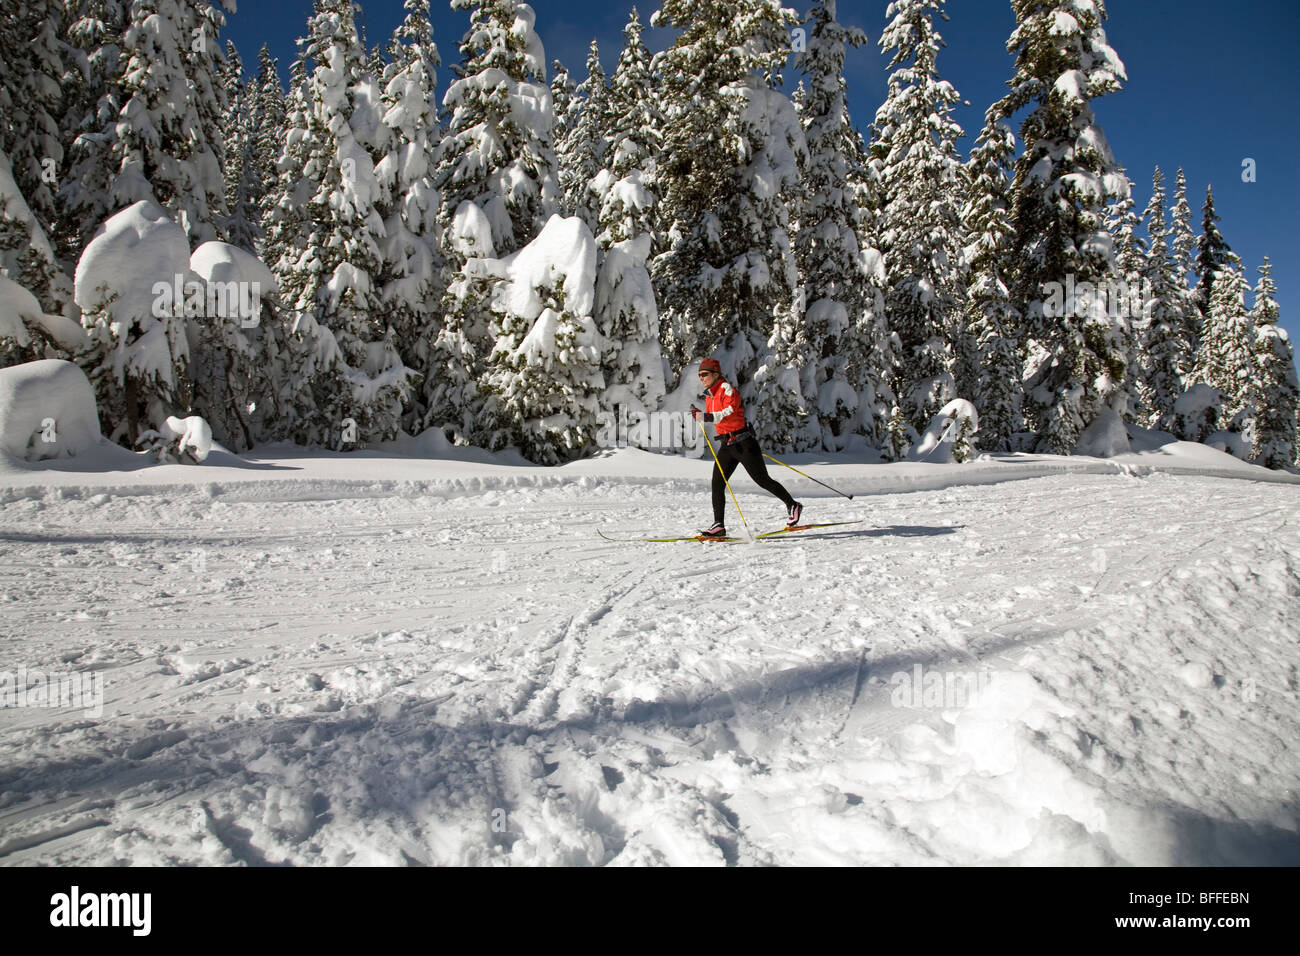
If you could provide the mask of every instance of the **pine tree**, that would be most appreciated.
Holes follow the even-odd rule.
[[[776,448],[792,446],[806,414],[798,379],[797,331],[800,321],[790,215],[797,212],[797,189],[806,147],[793,104],[775,88],[787,54],[793,13],[768,0],[745,0],[735,3],[666,0],[652,23],[681,30],[672,47],[655,57],[654,70],[660,77],[665,118],[664,161],[659,168],[661,227],[669,243],[651,267],[661,314],[661,339],[676,370],[702,355],[720,350],[723,367],[741,387],[760,435]]]
[[[437,217],[442,201],[433,183],[441,131],[436,113],[434,93],[440,58],[432,36],[428,0],[406,0],[407,16],[392,40],[392,63],[384,91],[384,124],[391,131],[388,152],[376,168],[376,177],[391,198],[384,213],[382,309],[393,329],[398,351],[404,363],[426,377],[430,374],[429,362],[440,327],[436,308],[446,286]],[[422,423],[424,409],[417,404],[411,418]]]
[[[240,174],[229,200],[231,212],[226,228],[228,241],[248,251],[256,253],[265,233],[263,225],[267,203],[277,176],[276,164],[284,142],[285,122],[285,98],[279,83],[276,62],[264,45],[260,50],[258,73],[243,86],[242,100],[245,105],[245,123],[239,139]]]
[[[559,196],[552,140],[553,115],[540,40],[534,31],[534,16],[529,5],[506,0],[452,0],[453,9],[471,9],[471,26],[460,46],[463,62],[452,67],[457,78],[448,89],[442,105],[452,115],[440,153],[436,182],[442,197],[441,221],[450,226],[464,202],[477,204],[491,228],[492,254],[503,256],[514,252],[533,239],[557,206]],[[446,251],[457,264],[465,260],[452,243]]]
[[[1211,306],[1214,284],[1220,271],[1231,266],[1241,268],[1240,258],[1231,250],[1218,228],[1219,217],[1215,211],[1211,186],[1207,186],[1206,198],[1203,207],[1202,232],[1197,241],[1196,274],[1198,278],[1193,300],[1195,306],[1202,316],[1207,318]]]
[[[901,364],[895,389],[909,424],[922,430],[943,405],[955,397],[954,366],[958,308],[965,296],[960,267],[960,159],[955,142],[964,134],[952,115],[961,98],[951,84],[938,78],[937,53],[945,44],[931,22],[933,15],[946,20],[943,0],[893,0],[886,12],[892,19],[880,38],[881,51],[892,52],[888,97],[876,114],[872,152],[881,164],[883,203],[881,222],[883,250],[891,275],[885,301],[890,324],[902,342]]]
[[[1271,277],[1272,267],[1266,256],[1259,270],[1260,278],[1254,290],[1254,301],[1251,317],[1255,332],[1255,349],[1260,407],[1257,418],[1255,458],[1263,466],[1276,469],[1296,467],[1298,454],[1297,417],[1300,413],[1300,392],[1293,351],[1286,332],[1278,326],[1279,308],[1275,298],[1276,286]]]
[[[1151,199],[1143,215],[1150,241],[1141,273],[1147,293],[1143,351],[1145,358],[1142,379],[1143,402],[1148,427],[1171,432],[1175,426],[1174,404],[1183,392],[1193,356],[1187,340],[1183,309],[1186,285],[1177,272],[1176,261],[1169,250],[1169,227],[1166,223],[1164,181],[1160,168],[1155,167]]]
[[[795,237],[796,257],[808,304],[800,334],[800,351],[809,359],[803,370],[803,394],[810,407],[818,409],[817,420],[810,420],[817,445],[830,449],[842,448],[862,405],[862,396],[850,381],[855,375],[849,361],[869,357],[874,327],[874,302],[868,299],[862,254],[855,225],[855,202],[850,179],[850,142],[845,129],[849,124],[843,72],[846,49],[866,43],[866,34],[837,22],[837,0],[824,0],[814,5],[808,17],[811,28],[806,51],[796,56],[795,65],[809,76],[809,88],[798,101],[809,154],[804,177],[806,196]]]
[[[599,229],[599,201],[591,191],[591,185],[605,162],[605,153],[608,147],[608,128],[611,122],[608,86],[600,61],[597,43],[592,40],[587,63],[588,76],[576,89],[567,119],[570,127],[563,139],[557,139],[557,154],[560,167],[559,180],[563,195],[563,205],[568,214],[580,217],[594,233]]]
[[[550,86],[554,113],[553,140],[556,144],[563,143],[570,132],[572,122],[576,119],[574,98],[576,91],[576,86],[567,69],[561,61],[557,59],[552,62],[552,78]]]
[[[68,66],[62,77],[63,110],[59,120],[59,135],[63,151],[56,206],[57,219],[52,236],[60,261],[74,264],[95,229],[117,208],[110,196],[111,171],[108,159],[113,134],[108,124],[120,113],[122,102],[117,82],[122,58],[122,35],[127,23],[126,0],[85,0],[66,4],[64,55]]]
[[[651,56],[641,37],[642,29],[635,7],[624,30],[625,44],[612,78],[608,95],[609,143],[604,155],[605,166],[592,183],[593,194],[600,203],[597,242],[601,255],[596,284],[595,316],[603,341],[602,367],[606,370],[606,387],[601,407],[611,410],[626,405],[629,416],[652,413],[662,404],[665,388],[663,362],[659,341],[659,316],[647,264],[652,253],[654,215],[658,200],[654,183],[655,165],[661,139],[662,121],[652,89]]]
[[[403,365],[384,317],[377,282],[381,272],[384,226],[378,210],[387,197],[375,175],[371,151],[385,148],[387,133],[375,111],[381,102],[376,79],[366,71],[367,56],[357,31],[352,0],[317,0],[303,57],[316,65],[302,87],[291,123],[306,122],[301,134],[291,129],[281,164],[282,174],[292,177],[291,161],[304,157],[299,174],[315,190],[306,201],[305,217],[282,220],[271,235],[279,255],[276,265],[284,299],[295,315],[296,354],[293,358],[291,407],[298,410],[290,436],[299,442],[340,448],[395,438],[413,372]],[[288,185],[276,205],[283,207],[296,193],[296,186]]]
[[[1258,388],[1256,357],[1256,338],[1252,317],[1245,307],[1246,280],[1236,264],[1228,264],[1217,271],[1212,288],[1209,311],[1206,317],[1201,346],[1191,378],[1192,383],[1205,383],[1223,394],[1223,417],[1229,424],[1227,429],[1249,435],[1254,433],[1254,421],[1261,404]]]
[[[1186,196],[1186,180],[1182,168],[1177,171],[1171,214],[1171,227],[1169,241],[1174,273],[1178,280],[1177,287],[1180,291],[1178,307],[1182,316],[1183,337],[1187,343],[1190,352],[1189,363],[1193,360],[1199,346],[1201,326],[1201,315],[1195,304],[1193,291],[1188,284],[1195,268],[1194,253],[1196,246],[1196,238],[1192,225],[1192,212]]]
[[[492,279],[467,264],[471,258],[505,258],[531,241],[558,207],[560,196],[552,137],[554,114],[545,74],[544,49],[534,30],[535,18],[529,5],[508,0],[452,0],[453,9],[471,9],[471,27],[460,44],[462,62],[452,68],[456,77],[442,102],[451,119],[440,149],[435,182],[441,196],[440,227],[450,280],[441,307],[445,319],[430,352],[430,373],[424,382],[425,423],[451,426],[462,441],[477,431],[484,397],[479,388],[498,332],[489,309]]]
[[[66,295],[66,278],[58,269],[52,248],[36,216],[29,207],[15,181],[8,157],[0,150],[0,275],[7,278],[35,297],[42,312],[55,312],[54,304]],[[69,357],[37,327],[24,323],[17,336],[0,334],[0,368],[46,357]]]
[[[845,186],[851,198],[852,222],[860,252],[862,276],[858,287],[865,307],[854,333],[844,340],[845,368],[850,384],[861,398],[857,422],[867,440],[878,448],[886,448],[896,430],[891,425],[899,403],[891,385],[897,380],[902,346],[898,336],[889,326],[885,305],[885,292],[888,282],[886,263],[880,248],[880,163],[871,159],[862,135],[850,121],[846,113],[843,129],[844,151],[848,167]]]
[[[227,107],[221,122],[221,136],[226,149],[226,161],[223,168],[224,192],[228,209],[234,210],[237,192],[242,178],[250,119],[249,114],[250,105],[245,89],[242,60],[233,41],[227,38],[224,59],[216,67],[215,78],[221,90]]]
[[[64,157],[57,119],[64,102],[60,82],[64,70],[60,34],[65,14],[64,4],[53,0],[30,0],[21,4],[7,4],[0,8],[0,44],[5,51],[0,69],[0,149],[10,160],[14,181],[44,235],[51,235],[58,216],[53,186]],[[33,290],[48,308],[52,308],[52,290],[47,287]]]
[[[606,174],[593,189],[599,201],[599,241],[602,248],[645,234],[653,234],[658,202],[658,190],[655,180],[662,143],[664,119],[654,92],[650,53],[642,39],[642,26],[634,6],[624,31],[625,45],[611,80],[608,96],[608,124],[609,142],[604,154]]]
[[[121,51],[106,82],[106,94],[82,124],[83,133],[67,187],[70,217],[77,222],[77,245],[84,245],[105,214],[144,199],[157,202],[176,213],[192,244],[216,238],[226,211],[223,177],[224,151],[219,125],[227,104],[215,72],[222,56],[215,40],[225,21],[221,11],[204,0],[130,0],[129,19],[121,34]]]
[[[585,455],[596,443],[598,402],[605,385],[601,369],[601,339],[593,315],[596,248],[594,238],[580,219],[554,216],[534,242],[507,258],[469,263],[500,280],[490,303],[496,336],[482,384],[486,398],[475,431],[476,442],[492,450],[517,445],[527,458],[545,465]]]
[[[1009,172],[1014,160],[1015,138],[1009,127],[991,118],[978,138],[967,168],[967,202],[963,210],[963,226],[970,243],[964,254],[969,267],[967,277],[966,328],[975,342],[978,364],[972,399],[980,414],[979,446],[992,450],[1013,450],[1015,437],[1024,430],[1021,381],[1025,362],[1021,330],[1022,316],[1010,300],[1005,264],[1010,258],[1014,230],[1011,222]]]
[[[1030,402],[1025,412],[1043,450],[1067,454],[1102,406],[1122,388],[1126,375],[1124,337],[1095,293],[1116,279],[1112,241],[1105,225],[1106,201],[1122,197],[1127,184],[1094,117],[1090,101],[1119,89],[1126,76],[1123,64],[1107,43],[1102,25],[1106,10],[1102,0],[1012,0],[1018,23],[1007,48],[1016,52],[1016,73],[1009,93],[994,108],[994,119],[1006,120],[1025,106],[1034,106],[1020,127],[1024,150],[1017,161],[1012,190],[1012,219],[1015,230],[1011,300],[1024,303],[1028,337],[1042,356],[1026,384]],[[1071,302],[1062,293],[1072,285],[1077,295]]]
[[[103,434],[132,448],[145,427],[160,425],[167,416],[188,410],[192,394],[187,303],[171,301],[169,309],[145,295],[140,283],[150,277],[162,279],[188,271],[189,254],[184,231],[154,202],[142,202],[108,219],[79,259],[75,301],[82,311],[82,324],[87,333],[87,347],[75,357],[94,388]],[[82,266],[104,250],[125,245],[146,244],[155,256],[164,252],[166,261],[149,258],[138,264],[139,272],[108,285],[94,285]]]

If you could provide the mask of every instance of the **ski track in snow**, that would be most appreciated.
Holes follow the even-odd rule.
[[[74,709],[0,708],[0,864],[1138,864],[1300,862],[1297,641],[1300,630],[1300,498],[1292,486],[1156,473],[1148,476],[1077,474],[837,500],[793,481],[812,521],[864,517],[865,524],[744,544],[630,544],[601,541],[595,530],[669,533],[707,515],[703,484],[600,480],[490,489],[450,499],[429,490],[355,487],[311,500],[187,487],[76,495],[57,488],[8,498],[0,514],[0,671],[93,672],[106,680],[102,718]],[[900,681],[921,672],[992,677],[978,698],[896,704]],[[779,505],[751,492],[742,500],[755,527],[779,527]]]

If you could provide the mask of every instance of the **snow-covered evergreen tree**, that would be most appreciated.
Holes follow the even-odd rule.
[[[63,151],[56,202],[57,220],[51,236],[61,262],[74,263],[94,230],[113,210],[109,193],[110,172],[107,161],[110,134],[106,124],[120,112],[121,104],[115,82],[120,73],[121,35],[126,23],[126,0],[83,0],[65,5],[66,15],[62,38],[66,69],[61,77],[63,104],[58,130]],[[75,174],[79,162],[83,164],[80,177]]]
[[[1145,425],[1170,432],[1175,426],[1174,404],[1184,391],[1193,356],[1186,338],[1185,307],[1185,282],[1177,273],[1176,261],[1169,247],[1169,226],[1166,221],[1164,178],[1157,166],[1153,175],[1152,197],[1143,215],[1149,238],[1149,245],[1141,272],[1147,294],[1143,331],[1142,406],[1145,412]]]
[[[64,102],[60,84],[64,60],[60,35],[65,15],[65,4],[56,0],[29,0],[0,6],[0,45],[4,50],[0,72],[0,151],[8,155],[14,180],[43,235],[52,235],[57,218],[54,184],[62,171],[63,149],[57,120]],[[53,307],[51,288],[33,289],[47,309]]]
[[[563,195],[563,205],[567,215],[578,215],[594,233],[599,230],[599,199],[590,189],[600,170],[604,167],[610,121],[610,97],[605,74],[601,66],[597,42],[592,40],[587,61],[588,77],[577,87],[567,118],[569,127],[564,138],[556,140],[557,157],[559,162],[559,180]]]
[[[1196,271],[1197,280],[1193,302],[1198,311],[1207,321],[1211,306],[1214,284],[1220,271],[1231,266],[1242,268],[1241,260],[1230,248],[1218,228],[1219,217],[1215,211],[1211,185],[1207,186],[1206,197],[1202,212],[1202,231],[1197,240]]]
[[[441,131],[436,112],[435,87],[440,58],[432,35],[428,0],[406,0],[406,16],[391,45],[393,60],[384,91],[384,125],[390,130],[388,152],[375,169],[377,178],[391,199],[387,205],[382,246],[384,263],[381,299],[384,316],[394,330],[398,352],[406,365],[426,375],[440,325],[437,308],[446,284],[437,217],[442,202],[433,182]],[[423,409],[417,406],[412,412],[415,422],[423,421]]]
[[[620,405],[627,406],[629,415],[654,412],[664,400],[665,382],[659,335],[658,312],[647,264],[652,253],[654,216],[657,203],[654,178],[663,122],[652,90],[651,56],[642,39],[642,27],[634,7],[624,31],[625,45],[611,79],[608,97],[609,143],[604,155],[606,166],[594,179],[591,190],[600,203],[597,242],[600,255],[595,294],[595,317],[603,339],[602,367],[606,370],[606,387],[601,406],[610,412]]]
[[[1251,317],[1255,332],[1255,350],[1258,373],[1258,391],[1261,403],[1256,422],[1256,458],[1259,463],[1270,468],[1291,468],[1297,465],[1298,445],[1297,429],[1300,412],[1300,386],[1298,382],[1293,350],[1286,331],[1278,327],[1279,307],[1275,297],[1276,286],[1271,277],[1272,267],[1266,256],[1259,270],[1260,278],[1255,288]]]
[[[567,69],[561,61],[557,59],[552,62],[552,77],[550,85],[554,115],[553,142],[557,144],[564,142],[576,117],[574,113],[576,86]]]
[[[294,313],[297,350],[291,371],[292,407],[298,410],[290,434],[298,442],[342,448],[395,438],[413,372],[402,363],[386,320],[377,283],[382,269],[381,241],[386,231],[378,209],[387,197],[376,177],[372,152],[386,148],[388,132],[380,121],[382,105],[377,79],[366,71],[367,55],[357,32],[351,0],[317,0],[303,57],[316,65],[300,93],[302,116],[295,108],[292,123],[306,121],[303,131],[291,130],[281,167],[282,174],[292,176],[291,162],[305,157],[299,175],[315,189],[306,201],[305,216],[282,221],[271,237],[280,256],[275,264],[285,304]],[[282,208],[297,191],[291,182],[276,204]]]
[[[1253,318],[1245,306],[1246,280],[1236,263],[1229,263],[1216,271],[1199,352],[1191,377],[1191,383],[1209,385],[1223,394],[1222,417],[1232,430],[1253,436],[1255,418],[1261,405],[1257,372]]]
[[[70,294],[70,285],[58,268],[53,249],[36,215],[29,207],[16,182],[7,156],[0,150],[0,275],[21,287],[23,297],[31,293],[42,312],[56,312],[55,306]],[[0,332],[0,368],[45,357],[71,357],[67,350],[48,340],[41,327],[32,327],[31,322],[21,322],[16,329],[11,326],[8,333]]]
[[[1192,362],[1199,347],[1202,317],[1195,303],[1193,290],[1189,286],[1195,267],[1196,236],[1192,226],[1192,211],[1187,199],[1185,174],[1181,167],[1177,172],[1171,210],[1169,243],[1174,272],[1178,280],[1178,287],[1181,291],[1179,307],[1182,315],[1183,336],[1188,345]]]
[[[605,385],[601,369],[601,338],[593,318],[596,253],[595,239],[580,218],[555,215],[532,243],[504,259],[472,260],[466,266],[496,279],[489,305],[497,334],[482,385],[484,403],[473,434],[477,443],[494,450],[516,445],[527,458],[546,465],[581,456],[594,447],[597,436],[598,401]]]
[[[468,265],[470,258],[504,258],[528,244],[558,207],[560,196],[552,138],[554,114],[546,78],[543,46],[535,31],[535,15],[529,5],[508,0],[451,0],[455,9],[471,9],[471,27],[459,45],[463,61],[452,68],[456,77],[442,101],[451,118],[440,148],[435,184],[441,195],[440,227],[451,280],[442,304],[444,323],[430,349],[429,372],[424,382],[425,424],[449,424],[463,437],[476,431],[483,399],[477,384],[484,378],[497,334],[488,305],[493,278]]]
[[[276,164],[284,144],[285,100],[279,81],[275,62],[265,44],[259,51],[259,71],[244,84],[242,99],[245,109],[245,119],[239,138],[239,176],[229,197],[230,211],[226,229],[228,241],[247,251],[256,252],[265,234],[263,224],[268,198],[273,191],[277,176]]]
[[[544,49],[534,29],[535,15],[528,4],[505,0],[452,0],[453,9],[471,9],[471,26],[461,44],[462,63],[452,66],[456,79],[447,90],[443,105],[450,114],[449,126],[440,153],[436,182],[442,196],[442,222],[450,226],[465,201],[476,204],[488,221],[495,255],[506,256],[531,241],[557,207],[559,195],[552,139],[553,114],[544,61]],[[456,262],[464,260],[452,242],[447,250]]]
[[[140,200],[156,201],[177,214],[192,243],[215,238],[226,211],[223,176],[224,148],[219,126],[227,104],[215,71],[222,58],[216,37],[225,20],[220,8],[203,0],[131,0],[127,9],[129,18],[121,31],[121,54],[112,58],[112,74],[106,77],[104,94],[82,120],[73,162],[65,187],[69,218],[76,223],[78,246],[83,245],[106,214]],[[108,24],[97,16],[116,12],[110,4],[94,4],[91,16],[77,20],[70,29],[74,34],[95,36]]]
[[[1101,407],[1124,387],[1126,350],[1123,329],[1112,322],[1097,291],[1115,279],[1113,243],[1105,224],[1106,203],[1122,197],[1128,185],[1094,116],[1090,101],[1119,89],[1126,78],[1125,68],[1107,41],[1101,24],[1106,14],[1103,0],[1012,0],[1018,23],[1007,46],[1016,53],[1016,72],[1007,95],[994,107],[995,119],[1008,119],[1024,107],[1034,106],[1020,127],[1024,149],[1017,162],[1012,188],[1013,258],[1012,302],[1024,303],[1027,333],[1041,356],[1026,384],[1030,401],[1025,411],[1043,449],[1067,454]],[[1072,300],[1062,294],[1068,286],[1077,290]]]
[[[1147,256],[1148,246],[1138,234],[1144,217],[1137,212],[1132,196],[1132,182],[1123,170],[1117,174],[1123,176],[1127,185],[1120,197],[1107,207],[1107,224],[1115,251],[1115,262],[1117,277],[1127,282],[1139,280]]]
[[[661,222],[669,244],[651,266],[661,313],[661,336],[673,366],[679,370],[694,358],[720,351],[724,368],[742,388],[758,432],[774,447],[791,447],[807,416],[799,380],[798,328],[802,320],[791,234],[791,213],[797,213],[797,192],[806,146],[794,104],[775,87],[789,48],[789,30],[798,20],[773,0],[744,0],[734,3],[666,0],[651,22],[681,31],[671,48],[655,56],[654,69],[661,78],[665,162],[660,165]]]
[[[221,122],[221,134],[227,156],[223,168],[224,193],[228,209],[234,209],[236,195],[242,176],[248,133],[250,104],[246,92],[243,76],[243,63],[233,40],[226,39],[224,59],[215,67],[215,79],[221,90],[226,106]]]
[[[806,359],[801,382],[805,401],[818,412],[816,420],[809,419],[811,438],[827,449],[842,448],[864,402],[854,383],[860,373],[848,363],[868,359],[873,340],[876,301],[866,294],[868,284],[855,223],[855,202],[850,179],[850,140],[846,135],[848,117],[843,70],[847,47],[866,43],[866,33],[838,22],[836,0],[822,0],[810,10],[807,50],[796,55],[795,65],[808,75],[808,88],[799,100],[800,113],[809,153],[804,176],[806,196],[795,237],[795,250],[807,306],[800,334],[800,351]]]
[[[959,305],[965,299],[960,260],[961,236],[960,158],[955,142],[965,134],[952,115],[961,98],[951,84],[939,78],[936,62],[938,51],[945,45],[931,18],[946,19],[943,0],[894,0],[886,10],[891,21],[879,40],[882,51],[892,54],[888,97],[876,114],[871,152],[881,163],[882,208],[880,218],[881,237],[890,277],[885,303],[890,326],[902,342],[901,364],[895,386],[905,417],[916,430],[924,429],[941,408],[956,396],[954,371]]]
[[[188,410],[191,394],[186,300],[171,295],[161,298],[153,291],[158,281],[170,292],[176,275],[189,276],[189,252],[185,234],[164,209],[150,201],[141,201],[114,215],[102,225],[79,259],[75,280],[75,301],[82,311],[82,323],[87,332],[88,345],[76,358],[95,390],[103,434],[132,448],[143,430],[160,425],[167,416]]]
[[[1022,377],[1025,361],[1021,330],[1021,315],[1010,299],[1005,263],[1009,260],[1014,232],[1011,221],[1009,175],[1014,159],[1015,140],[1012,131],[1003,123],[990,119],[978,138],[967,167],[967,201],[963,211],[963,225],[969,244],[965,250],[967,299],[965,307],[966,331],[974,340],[979,364],[971,399],[980,413],[979,446],[992,450],[1013,450],[1015,437],[1024,431]]]
[[[881,201],[879,163],[871,158],[862,135],[851,122],[846,114],[843,126],[844,150],[848,167],[845,187],[851,198],[852,221],[860,252],[862,274],[859,289],[864,305],[862,320],[855,334],[844,340],[848,380],[860,397],[857,425],[870,443],[883,450],[892,443],[890,436],[899,432],[892,425],[898,405],[892,384],[897,378],[902,346],[898,336],[889,326],[885,305],[885,291],[888,279],[886,261],[881,250],[879,222]],[[901,449],[894,460],[906,453],[906,447]]]

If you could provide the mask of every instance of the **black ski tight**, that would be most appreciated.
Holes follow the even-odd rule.
[[[717,449],[718,462],[721,466],[721,473],[715,465],[712,474],[712,502],[714,519],[719,523],[723,522],[726,492],[724,478],[729,479],[738,465],[742,465],[753,481],[761,488],[781,499],[788,509],[793,505],[794,500],[780,483],[771,478],[766,468],[759,445],[754,437],[750,436],[730,444],[720,443]]]

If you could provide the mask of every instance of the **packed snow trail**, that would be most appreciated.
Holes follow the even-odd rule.
[[[792,482],[811,519],[866,522],[732,547],[610,543],[595,532],[685,528],[708,509],[704,482],[666,482],[659,491],[612,477],[445,495],[357,485],[307,501],[271,482],[208,488],[158,486],[142,494],[54,489],[9,496],[0,515],[1,671],[94,672],[106,680],[102,717],[69,708],[0,708],[0,863],[415,864],[1186,863],[1300,862],[1298,651],[1300,495],[1292,485],[1160,475],[1077,475],[864,497],[849,503]],[[779,505],[737,486],[755,520],[780,523]]]

